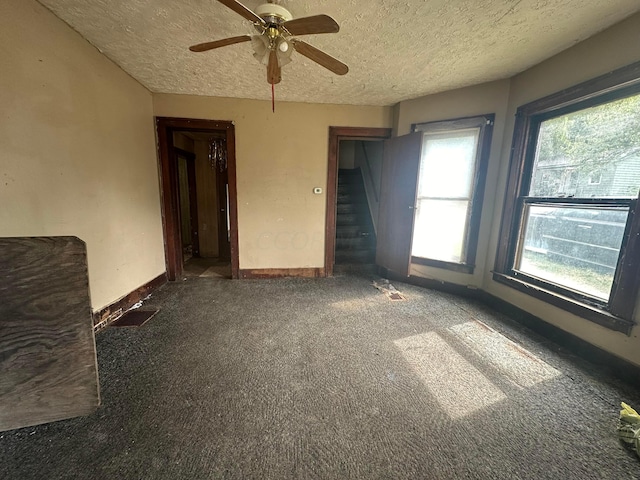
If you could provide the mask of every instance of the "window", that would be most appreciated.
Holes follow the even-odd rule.
[[[640,259],[640,215],[636,214],[640,184],[640,65],[633,65],[607,76],[521,107],[517,113],[510,176],[494,278],[603,325],[625,332],[630,332],[637,295]]]
[[[476,117],[413,125],[413,131],[423,131],[422,150],[419,169],[411,250],[412,262],[471,273],[474,267],[481,207],[494,115]]]
[[[593,172],[589,175],[588,180],[588,184],[591,185],[598,185],[601,183],[602,179],[602,173],[600,172]]]

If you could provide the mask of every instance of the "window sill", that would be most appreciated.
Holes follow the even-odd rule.
[[[434,267],[467,274],[473,274],[475,266],[473,265],[459,263],[449,262],[444,261],[412,256],[411,259],[411,263],[421,265]]]
[[[634,322],[617,317],[605,311],[589,305],[585,304],[551,291],[526,282],[505,274],[493,272],[493,280],[499,283],[506,285],[578,316],[612,330],[620,332],[629,336],[633,327],[636,326]]]

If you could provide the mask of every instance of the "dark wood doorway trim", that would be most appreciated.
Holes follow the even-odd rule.
[[[236,161],[235,150],[235,130],[233,122],[196,119],[164,117],[156,117],[156,122],[158,141],[162,215],[165,244],[165,255],[168,280],[173,281],[181,276],[183,267],[182,258],[182,248],[179,227],[179,209],[177,193],[177,171],[176,162],[171,161],[174,154],[173,131],[189,131],[211,133],[223,131],[226,133],[228,182],[229,188],[230,244],[232,278],[237,280],[239,267],[237,213]]]
[[[329,150],[326,195],[325,253],[325,276],[332,276],[335,259],[336,215],[337,180],[338,168],[339,144],[340,140],[384,140],[390,138],[392,134],[392,128],[341,127],[329,127]]]

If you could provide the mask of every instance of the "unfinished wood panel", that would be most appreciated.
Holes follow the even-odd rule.
[[[0,238],[0,269],[4,277],[0,287],[0,431],[54,421],[92,413],[100,404],[96,354],[89,294],[86,249],[85,243],[75,237],[42,237],[38,238]]]

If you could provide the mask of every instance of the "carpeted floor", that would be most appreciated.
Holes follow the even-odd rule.
[[[640,478],[640,460],[618,443],[615,430],[620,400],[639,406],[640,392],[635,386],[612,380],[605,372],[521,328],[518,324],[472,301],[403,284],[394,284],[407,300],[395,302],[371,286],[371,278],[345,276],[326,279],[297,279],[234,281],[194,277],[162,287],[144,306],[161,307],[160,313],[139,329],[107,329],[96,336],[103,404],[92,416],[0,433],[0,479],[207,479],[211,478],[302,479],[625,479]]]

